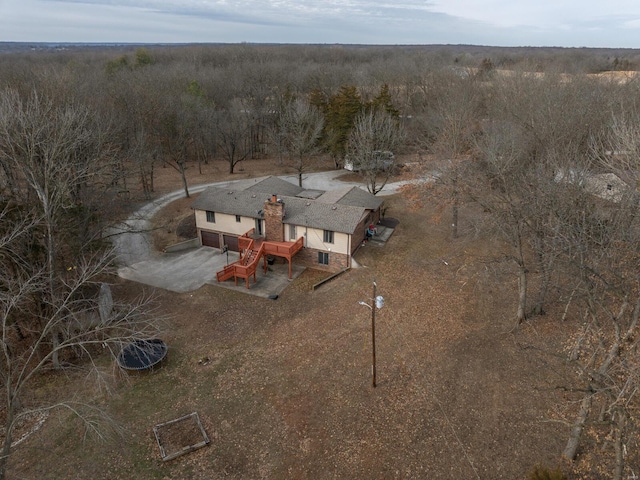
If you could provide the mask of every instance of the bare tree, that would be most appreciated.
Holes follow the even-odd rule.
[[[132,304],[109,303],[101,308],[99,296],[94,295],[87,297],[86,293],[99,291],[99,280],[108,272],[109,254],[85,258],[68,273],[62,288],[57,289],[54,296],[49,297],[48,317],[41,317],[34,302],[40,292],[47,289],[49,280],[46,270],[25,264],[24,257],[15,254],[24,247],[15,245],[30,235],[36,222],[7,223],[8,216],[5,210],[0,217],[3,234],[0,239],[0,250],[3,260],[3,266],[19,270],[21,274],[14,276],[3,275],[0,281],[0,316],[2,341],[0,345],[0,378],[2,382],[2,393],[4,433],[0,456],[0,479],[4,478],[11,451],[14,428],[22,417],[56,408],[66,408],[76,413],[89,429],[100,433],[108,424],[96,423],[100,418],[107,419],[102,410],[85,399],[70,397],[66,398],[48,397],[37,399],[28,394],[32,380],[47,370],[56,358],[63,357],[73,362],[74,368],[90,369],[102,387],[106,380],[107,371],[100,370],[98,358],[108,353],[115,357],[124,345],[133,340],[155,338],[158,334],[157,324],[149,318],[148,299],[141,299]],[[19,266],[6,265],[7,262],[20,262]],[[52,345],[51,337],[61,339]]]
[[[211,140],[211,131],[213,127],[210,116],[212,105],[202,88],[196,81],[192,81],[183,97],[183,116],[187,125],[187,130],[189,142],[189,146],[197,158],[199,173],[202,174],[202,163],[207,164],[209,159]]]
[[[437,120],[437,130],[435,144],[430,148],[441,160],[442,166],[435,180],[434,187],[430,192],[439,201],[451,208],[451,231],[453,239],[458,236],[459,210],[463,198],[464,182],[462,178],[464,169],[471,156],[474,140],[479,128],[482,98],[477,81],[473,77],[455,78],[442,84],[436,98],[434,114]]]
[[[158,124],[160,117],[158,101],[151,86],[151,80],[150,73],[145,69],[130,73],[124,78],[113,79],[110,89],[109,106],[113,109],[114,124],[118,139],[117,144],[121,150],[120,161],[113,179],[113,183],[121,186],[120,190],[128,195],[129,189],[128,181],[132,178],[138,177],[140,186],[146,199],[150,199],[154,189],[154,179],[155,169],[160,150],[160,137]]]
[[[573,235],[564,237],[572,240],[575,254],[572,259],[576,274],[575,294],[572,299],[582,310],[582,329],[571,346],[569,360],[577,369],[582,400],[563,454],[567,459],[574,460],[586,425],[597,435],[599,430],[605,443],[612,444],[614,453],[613,459],[600,458],[600,464],[610,464],[614,473],[612,478],[619,480],[623,478],[629,441],[637,432],[637,395],[640,384],[640,358],[637,346],[638,323],[640,314],[639,282],[635,266],[638,262],[638,224],[629,216],[637,217],[637,198],[632,212],[618,206],[607,208],[606,217],[599,213],[582,215],[572,230]],[[634,231],[630,236],[629,227]]]
[[[527,246],[527,223],[530,217],[529,203],[523,200],[527,195],[529,189],[525,188],[528,184],[527,166],[522,157],[520,149],[520,132],[506,123],[485,128],[484,134],[477,146],[482,156],[475,165],[478,169],[475,173],[469,172],[471,176],[476,178],[476,188],[468,192],[472,199],[482,206],[483,210],[490,213],[485,219],[485,228],[489,228],[505,240],[510,247],[510,251],[505,257],[517,265],[518,287],[518,298],[516,320],[519,324],[526,318],[529,266],[530,261]]]
[[[319,152],[320,148],[319,141],[323,130],[324,122],[321,112],[304,100],[299,99],[289,101],[284,104],[278,117],[277,124],[274,129],[274,137],[278,146],[283,152],[287,158],[287,164],[295,170],[298,176],[298,183],[301,188],[303,174],[308,170],[310,161],[313,155]]]
[[[640,125],[637,121],[638,112],[634,109],[613,116],[611,120],[611,128],[599,139],[592,143],[592,151],[606,172],[611,172],[630,185],[636,187],[640,186]]]
[[[164,164],[169,166],[179,173],[182,182],[186,198],[190,197],[186,174],[187,166],[187,147],[190,137],[188,130],[188,121],[185,117],[185,112],[179,102],[176,101],[166,105],[160,122],[161,138],[160,144],[162,147]]]
[[[130,137],[127,145],[126,158],[135,170],[137,170],[140,181],[140,185],[144,196],[147,200],[151,199],[151,196],[154,191],[154,175],[156,159],[158,156],[157,147],[147,129],[142,122],[137,122],[134,127],[127,132]],[[129,192],[126,186],[126,180],[123,180],[125,188],[125,192]]]
[[[87,107],[75,102],[61,104],[32,92],[24,101],[13,89],[0,92],[0,173],[4,187],[0,201],[0,263],[3,272],[0,276],[0,375],[5,427],[0,464],[0,478],[4,477],[12,443],[12,434],[18,419],[29,412],[65,406],[80,414],[83,407],[60,398],[34,399],[29,394],[29,386],[35,377],[51,368],[59,369],[69,364],[98,371],[96,359],[106,351],[116,354],[125,342],[138,338],[149,338],[157,335],[157,325],[147,317],[146,299],[124,304],[102,300],[97,293],[110,272],[112,254],[104,249],[93,195],[110,187],[113,170],[113,138],[107,125]],[[86,231],[78,227],[85,224],[85,217],[89,218]],[[93,417],[86,417],[93,429]],[[94,413],[99,410],[87,405]]]
[[[229,173],[233,174],[236,166],[251,155],[250,127],[252,123],[251,113],[242,108],[238,102],[234,102],[228,111],[218,111],[216,118],[218,149],[229,165]]]
[[[566,222],[562,238],[567,244],[568,260],[574,274],[574,294],[571,299],[582,314],[582,329],[571,344],[569,359],[577,369],[582,397],[563,455],[574,461],[586,427],[613,447],[613,457],[602,454],[599,459],[601,465],[610,465],[613,479],[621,480],[627,472],[628,458],[638,457],[630,451],[631,442],[637,432],[638,391],[640,387],[640,354],[637,340],[640,317],[640,281],[637,270],[640,247],[640,227],[638,223],[640,200],[636,187],[636,178],[628,179],[629,183],[617,183],[615,193],[608,188],[612,183],[598,183],[601,174],[591,172],[579,179],[584,195],[593,199],[591,208],[576,212],[572,222]],[[638,122],[615,116],[609,141],[595,145],[594,152],[601,168],[627,175],[637,175],[639,161]]]
[[[487,118],[482,123],[475,150],[477,161],[472,163],[465,185],[471,196],[481,204],[497,229],[512,248],[512,254],[507,256],[518,266],[519,294],[517,321],[522,321],[529,315],[543,314],[546,298],[559,254],[559,237],[564,217],[570,218],[570,214],[584,198],[567,179],[589,170],[589,139],[600,132],[604,125],[603,117],[606,107],[594,108],[594,103],[599,106],[604,99],[597,85],[580,78],[567,82],[558,76],[551,75],[539,78],[521,72],[503,80],[494,80],[495,86],[487,106]],[[532,273],[538,276],[538,289],[531,307],[528,299],[529,277]]]
[[[393,171],[395,163],[395,157],[393,153],[401,144],[404,139],[404,132],[399,122],[386,112],[372,110],[357,117],[354,127],[350,135],[347,149],[350,163],[352,161],[353,168],[359,172],[364,178],[369,192],[375,195],[384,188]]]
[[[62,247],[66,244],[80,248],[84,242],[73,244],[68,239],[78,236],[76,215],[86,207],[86,193],[91,190],[88,186],[100,183],[102,169],[109,170],[109,153],[105,128],[94,121],[90,110],[80,105],[57,106],[50,100],[40,98],[35,92],[24,103],[15,91],[8,91],[0,95],[0,161],[11,196],[18,204],[33,206],[42,219],[45,259],[45,271],[48,279],[47,288],[42,291],[43,316],[50,314],[46,309],[53,305],[52,299],[63,283],[57,275],[61,270],[59,263],[74,256],[72,251]],[[51,338],[54,348],[60,337],[51,331]],[[54,365],[58,363],[54,353]],[[66,237],[65,244],[60,240]]]

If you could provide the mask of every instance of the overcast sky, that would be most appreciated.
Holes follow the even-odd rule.
[[[236,43],[240,42],[263,43],[430,44],[466,44],[502,46],[627,47],[640,48],[640,0],[313,0],[0,0],[0,41],[38,42],[177,43]]]

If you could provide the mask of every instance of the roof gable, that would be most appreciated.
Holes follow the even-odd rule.
[[[383,202],[383,200],[360,188],[354,186],[349,188],[327,191],[322,196],[318,197],[318,201],[326,203],[355,206],[365,208],[369,210],[375,210],[381,206]]]
[[[279,196],[296,196],[305,190],[304,189],[287,181],[274,176],[269,176],[245,189],[257,193],[275,194]]]
[[[285,212],[285,216],[282,223],[296,225],[351,234],[354,233],[358,225],[366,214],[366,210],[360,207],[336,204],[330,204],[311,200],[292,197],[283,197]]]

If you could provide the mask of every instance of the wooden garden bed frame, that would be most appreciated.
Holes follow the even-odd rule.
[[[197,412],[192,413],[170,421],[159,424],[153,427],[154,432],[161,454],[162,461],[168,461],[195,450],[207,445],[210,441],[202,425]],[[181,448],[171,452],[166,452],[162,439],[162,431],[182,422],[186,423],[190,421],[193,422],[196,428],[202,436],[202,440],[196,442],[191,444],[185,445]]]

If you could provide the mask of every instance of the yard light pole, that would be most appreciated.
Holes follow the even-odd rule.
[[[375,335],[375,315],[376,309],[381,309],[384,304],[384,298],[381,296],[376,296],[376,289],[377,285],[374,279],[373,284],[373,296],[372,294],[373,305],[369,305],[368,303],[361,301],[358,304],[366,306],[371,309],[371,322],[372,344],[372,385],[374,389],[376,386],[376,358]]]

